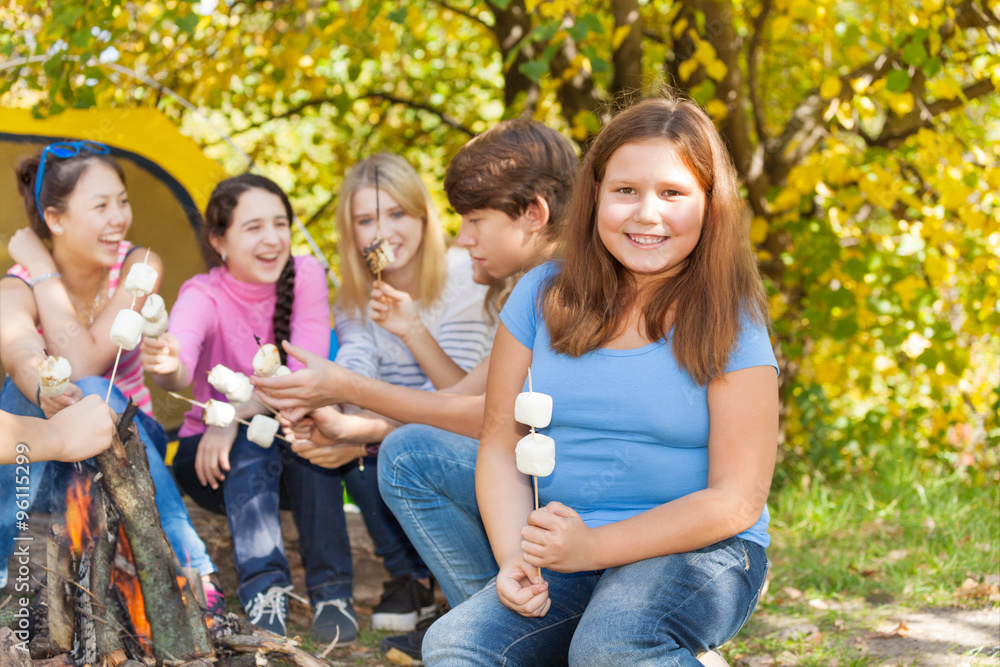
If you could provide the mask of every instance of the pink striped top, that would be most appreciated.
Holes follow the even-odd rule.
[[[142,411],[152,416],[152,402],[149,390],[144,383],[143,369],[141,363],[140,349],[137,347],[131,351],[122,351],[115,379],[115,385],[127,398],[131,398]],[[119,284],[123,265],[132,247],[131,243],[123,240],[119,245],[117,262],[109,269],[108,280],[108,299],[112,297]],[[15,265],[8,271],[7,275],[15,276],[30,284],[31,274],[21,265]],[[112,367],[109,367],[102,376],[110,380]]]

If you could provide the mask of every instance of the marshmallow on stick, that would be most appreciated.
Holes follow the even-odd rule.
[[[40,393],[47,397],[57,397],[65,392],[70,382],[71,366],[65,357],[49,355],[38,364]]]
[[[220,427],[224,428],[229,426],[236,416],[236,411],[234,407],[228,403],[221,401],[210,399],[205,406],[203,414],[203,420],[206,425]]]
[[[168,314],[162,297],[157,294],[149,294],[140,312],[145,321],[143,331],[143,335],[152,338],[158,337],[165,333],[168,327]]]
[[[110,331],[110,338],[113,343],[126,350],[131,351],[138,345],[141,339],[145,322],[141,314],[130,309],[122,309],[117,314]]]
[[[546,428],[551,422],[553,401],[551,396],[538,392],[533,392],[530,366],[527,373],[529,391],[520,393],[515,400],[515,420],[530,426],[530,433],[519,441],[515,448],[516,466],[521,473],[532,476],[534,489],[535,509],[539,508],[537,477],[550,475],[554,471],[555,459],[555,443],[552,438],[535,432],[535,428]],[[541,570],[539,566],[538,575],[541,580]]]
[[[278,421],[266,415],[258,414],[253,417],[247,429],[247,439],[264,448],[268,448],[271,446],[280,426]]]
[[[125,280],[125,288],[127,292],[138,298],[153,293],[158,275],[158,272],[150,265],[144,262],[133,264]]]
[[[258,346],[260,347],[255,354],[252,363],[254,374],[259,377],[270,377],[276,374],[281,365],[281,360],[279,351],[276,345],[269,343]]]
[[[244,403],[250,399],[253,393],[253,388],[245,374],[236,372],[221,364],[217,364],[209,373],[208,381],[216,390],[225,395],[230,402],[236,404]]]

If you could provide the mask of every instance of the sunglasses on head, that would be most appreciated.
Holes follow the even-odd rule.
[[[47,159],[50,155],[57,158],[64,159],[78,155],[82,150],[99,155],[108,154],[110,151],[109,147],[101,143],[92,141],[72,141],[70,142],[57,142],[45,146],[41,154],[34,193],[36,206],[41,217],[44,222],[44,213],[39,201],[41,189],[44,178]]]

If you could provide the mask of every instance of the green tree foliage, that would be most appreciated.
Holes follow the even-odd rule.
[[[0,31],[0,53],[21,65],[1,72],[3,104],[33,105],[39,115],[95,105],[157,105],[234,172],[247,166],[214,129],[218,127],[293,193],[299,212],[335,251],[330,212],[342,174],[358,159],[380,149],[400,153],[425,174],[442,204],[438,183],[449,158],[471,136],[503,118],[528,113],[559,128],[583,146],[622,97],[670,83],[705,105],[727,140],[754,215],[751,232],[770,291],[783,374],[785,470],[805,469],[831,477],[870,471],[882,457],[909,455],[995,477],[1000,429],[1000,305],[1000,4],[996,0],[952,1],[714,0],[414,0],[410,3],[310,0],[125,2],[121,0],[16,0]],[[170,90],[196,105],[212,125],[174,101]]]

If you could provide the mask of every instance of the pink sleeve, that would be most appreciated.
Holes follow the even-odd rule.
[[[331,331],[327,278],[321,264],[313,256],[296,256],[296,268],[293,310],[290,325],[290,342],[295,345],[324,358],[328,357]],[[290,356],[287,364],[292,371],[300,369],[304,366]]]
[[[188,369],[190,379],[193,379],[209,331],[213,329],[216,312],[216,305],[200,287],[188,281],[181,288],[174,305],[169,314],[168,331],[177,338],[180,344],[180,362]]]

